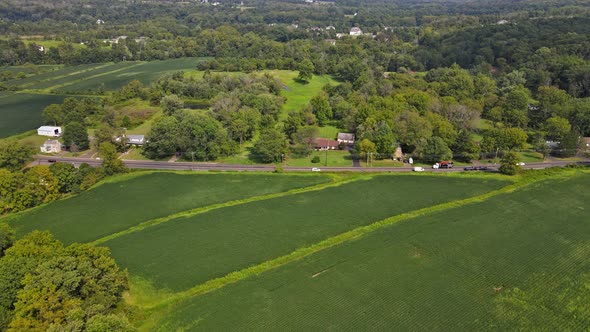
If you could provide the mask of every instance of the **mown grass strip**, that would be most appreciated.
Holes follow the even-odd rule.
[[[479,203],[498,195],[511,193],[532,184],[545,180],[557,178],[566,178],[566,173],[571,176],[575,172],[569,171],[556,173],[554,176],[540,177],[523,177],[521,181],[516,182],[500,189],[477,196],[455,201],[445,203],[401,214],[364,226],[359,227],[354,229],[326,239],[310,246],[298,249],[286,255],[237,271],[228,274],[222,277],[213,279],[182,292],[177,293],[170,297],[152,305],[142,306],[146,310],[159,309],[174,304],[189,298],[211,292],[233,283],[252,277],[301,259],[313,254],[349,241],[357,239],[367,234],[402,221],[419,217],[471,204]]]
[[[30,87],[31,86],[42,83],[46,83],[55,80],[65,78],[76,75],[84,73],[109,66],[113,64],[111,63],[106,63],[72,72],[69,72],[62,75],[50,77],[46,79],[43,79],[39,81],[32,81],[18,86],[22,88]]]
[[[283,192],[257,196],[215,204],[184,211],[167,216],[146,221],[123,231],[115,233],[91,242],[94,246],[125,235],[143,230],[150,227],[180,218],[186,218],[205,213],[213,210],[235,206],[253,202],[277,198],[314,191],[322,190],[327,188],[340,186],[355,181],[372,179],[373,175],[364,175],[345,178],[341,178],[333,177],[334,181],[307,187],[294,189]]]

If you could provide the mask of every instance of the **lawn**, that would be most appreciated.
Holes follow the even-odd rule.
[[[297,111],[303,108],[311,99],[313,97],[320,93],[323,86],[329,83],[334,85],[339,83],[328,75],[320,76],[314,75],[312,79],[307,83],[303,83],[296,80],[298,73],[297,71],[276,70],[266,71],[279,78],[284,86],[284,89],[282,95],[288,99],[283,106],[283,111],[281,114],[281,119],[285,119],[289,111]]]
[[[363,330],[394,331],[545,331],[585,331],[589,325],[588,308],[590,296],[588,284],[590,269],[588,238],[590,230],[587,207],[590,196],[590,174],[565,180],[556,180],[528,187],[515,193],[496,196],[486,201],[399,223],[379,230],[355,241],[348,242],[263,274],[180,303],[168,311],[168,316],[156,324],[159,331],[236,331],[359,331]]]
[[[228,207],[189,217],[180,218],[113,239],[103,243],[110,248],[115,259],[132,274],[150,280],[156,287],[179,291],[238,270],[287,254],[298,248],[312,244],[334,235],[401,213],[480,194],[502,187],[507,182],[484,178],[473,178],[449,176],[379,175],[370,180],[360,180],[326,189]]]
[[[345,131],[334,126],[322,126],[324,127],[319,127],[319,131],[320,137],[325,138],[331,139],[335,140],[337,138],[337,134],[340,132],[345,132]]]
[[[307,157],[299,158],[295,158],[289,157],[285,163],[289,166],[314,167],[330,166],[331,167],[349,167],[353,166],[351,156],[349,151],[341,150],[331,150],[329,151],[313,151],[311,155]],[[312,163],[311,161],[314,156],[318,156],[320,159],[320,163]]]
[[[41,114],[43,109],[50,104],[57,103],[61,103],[66,96],[58,95],[50,95],[19,93],[15,93],[0,97],[0,138],[3,138],[18,134],[36,128],[42,124]]]
[[[128,228],[148,220],[166,216],[186,210],[253,196],[285,191],[290,189],[303,187],[329,181],[326,176],[262,174],[196,174],[154,173],[134,177],[125,181],[107,183],[69,199],[62,200],[19,215],[9,221],[21,235],[34,229],[49,230],[59,239],[67,243],[76,242],[88,242]]]

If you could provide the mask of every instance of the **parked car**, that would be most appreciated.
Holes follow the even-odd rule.
[[[418,172],[423,172],[425,171],[423,167],[415,167],[414,166],[413,171]]]
[[[315,167],[310,170],[313,172],[319,172],[322,170],[319,168],[315,168]]]

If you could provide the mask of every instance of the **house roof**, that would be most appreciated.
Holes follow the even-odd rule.
[[[57,130],[61,131],[61,127],[51,126],[42,126],[38,128],[38,130],[47,131],[53,131],[57,129]]]
[[[361,29],[357,27],[354,27],[350,29],[350,32],[362,32],[362,31]]]
[[[337,147],[339,146],[339,142],[335,140],[324,138],[317,138],[315,141],[315,145],[319,147]]]
[[[129,141],[143,141],[145,136],[143,135],[128,135],[126,136]]]
[[[354,134],[350,133],[338,133],[338,137],[337,135],[338,140],[342,140],[353,141],[355,137]]]
[[[43,146],[61,146],[61,143],[57,140],[48,140],[44,142]]]

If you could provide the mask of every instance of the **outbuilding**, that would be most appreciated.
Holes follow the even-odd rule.
[[[63,133],[61,127],[51,126],[40,126],[37,131],[39,136],[59,137]]]

